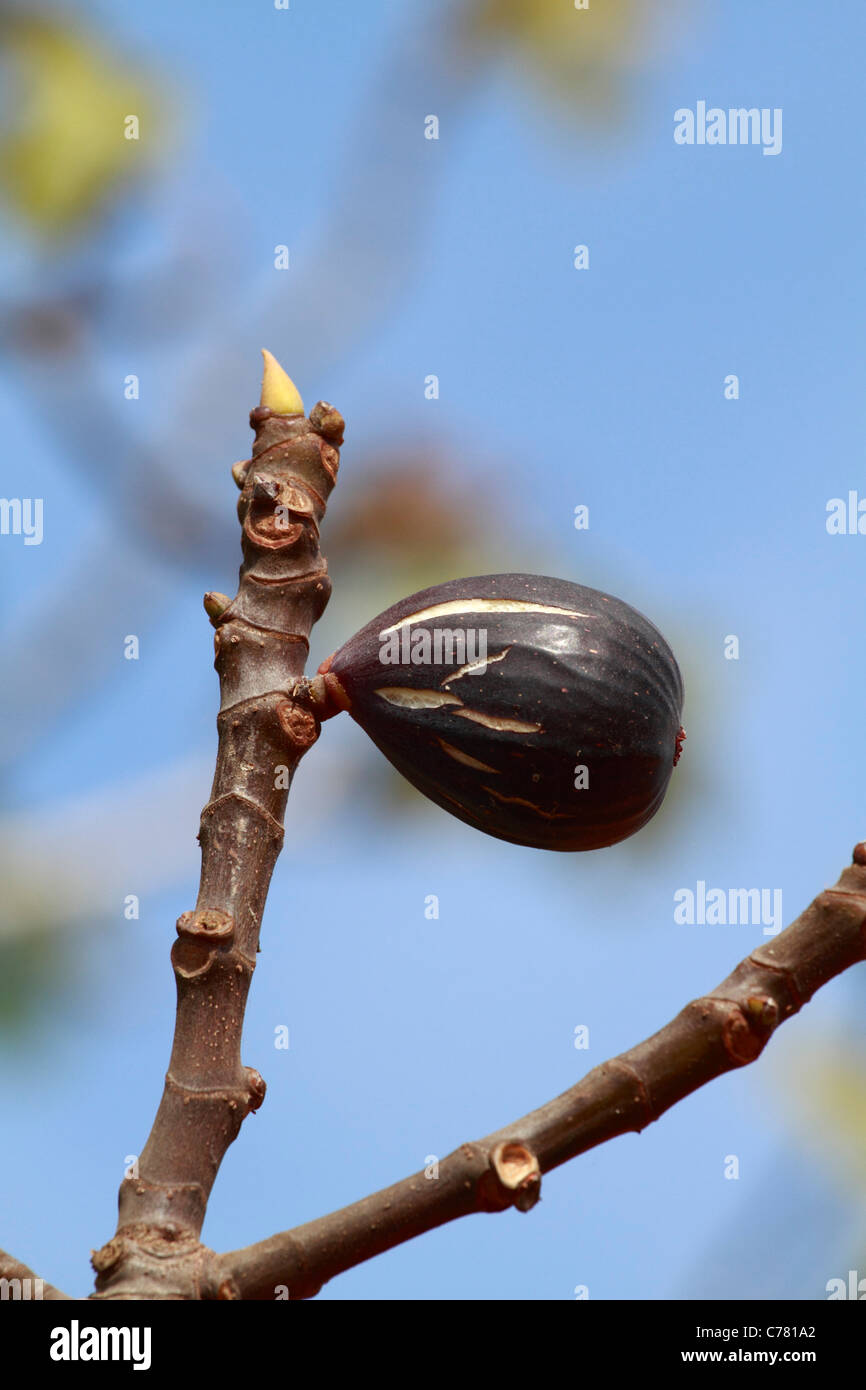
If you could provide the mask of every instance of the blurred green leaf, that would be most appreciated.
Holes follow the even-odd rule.
[[[15,117],[0,142],[0,187],[14,211],[42,235],[59,239],[102,212],[108,198],[142,169],[141,151],[150,157],[159,144],[157,112],[164,104],[153,87],[89,34],[48,17],[15,17],[5,14],[0,21],[5,66],[13,81]],[[139,118],[142,141],[124,138],[124,122],[129,115]]]

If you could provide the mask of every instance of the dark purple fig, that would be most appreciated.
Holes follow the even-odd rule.
[[[639,830],[659,809],[680,750],[683,685],[678,665],[665,640],[649,620],[617,598],[567,581],[535,575],[503,574],[460,579],[429,588],[400,601],[365,626],[322,665],[315,686],[328,708],[345,707],[389,760],[419,791],[465,822],[493,836],[522,845],[555,850],[587,850],[612,845]]]

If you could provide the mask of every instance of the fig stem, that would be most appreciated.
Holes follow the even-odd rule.
[[[310,710],[321,723],[351,708],[351,703],[345,690],[336,676],[331,673],[321,671],[311,679],[303,677],[292,686],[291,694],[296,703]]]

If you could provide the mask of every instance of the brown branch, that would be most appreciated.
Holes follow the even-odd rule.
[[[26,1301],[71,1301],[68,1295],[37,1276],[33,1270],[16,1259],[4,1250],[0,1249],[0,1280],[7,1280],[13,1287],[2,1293],[1,1298],[22,1299]]]
[[[280,1288],[288,1288],[290,1298],[310,1298],[333,1276],[447,1222],[478,1211],[527,1210],[539,1199],[541,1174],[627,1131],[639,1132],[677,1102],[723,1073],[756,1060],[777,1027],[801,1008],[821,986],[853,964],[866,959],[866,842],[856,845],[852,863],[781,935],[755,949],[712,993],[690,1003],[664,1028],[632,1049],[600,1065],[568,1091],[514,1123],[474,1143],[466,1143],[439,1162],[436,1177],[421,1172],[327,1216],[248,1247],[216,1257],[210,1279],[240,1299],[273,1299]]]
[[[220,677],[219,745],[211,797],[201,816],[202,871],[197,906],[180,917],[171,958],[177,985],[177,1010],[174,1040],[163,1096],[135,1176],[123,1179],[116,1236],[93,1256],[99,1298],[182,1299],[219,1296],[206,1282],[209,1253],[198,1242],[208,1198],[221,1162],[247,1114],[263,1103],[265,1084],[258,1072],[241,1064],[240,1050],[244,1011],[258,947],[260,923],[271,876],[283,839],[283,820],[290,781],[299,760],[319,735],[318,720],[290,695],[303,672],[311,626],[321,616],[331,589],[319,542],[319,527],[337,472],[344,421],[333,408],[320,401],[307,419],[258,406],[249,419],[256,432],[252,460],[234,466],[244,559],[236,598],[207,594],[204,604],[215,627],[215,665]]]

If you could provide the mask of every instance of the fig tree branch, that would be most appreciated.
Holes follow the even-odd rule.
[[[306,420],[296,387],[267,353],[261,404],[249,417],[256,434],[251,459],[235,465],[244,556],[237,595],[206,594],[205,607],[213,625],[221,696],[217,761],[212,793],[201,819],[202,871],[197,906],[179,918],[171,959],[178,987],[175,1036],[161,1104],[136,1168],[121,1186],[117,1234],[93,1256],[99,1299],[263,1299],[312,1297],[330,1277],[439,1225],[475,1211],[528,1210],[539,1200],[541,1174],[626,1131],[640,1131],[675,1103],[722,1073],[755,1060],[779,1024],[798,1011],[821,985],[866,955],[866,842],[855,847],[853,864],[781,936],[756,948],[716,990],[686,1006],[665,1029],[598,1067],[563,1095],[484,1139],[467,1144],[427,1170],[324,1218],[221,1257],[200,1244],[200,1231],[217,1171],[245,1116],[262,1102],[265,1082],[239,1057],[243,1021],[269,883],[282,841],[286,802],[294,770],[319,733],[320,720],[336,712],[303,675],[310,629],[327,604],[331,586],[319,546],[319,527],[337,472],[344,423],[338,412],[321,401]]]
[[[162,1100],[134,1176],[123,1179],[116,1236],[93,1256],[100,1299],[190,1299],[218,1296],[205,1282],[206,1253],[198,1241],[209,1195],[222,1160],[247,1114],[261,1104],[266,1086],[258,1072],[241,1064],[241,1033],[268,886],[283,839],[283,819],[291,780],[299,760],[319,735],[318,719],[292,699],[291,690],[304,671],[311,625],[322,615],[331,585],[319,546],[319,526],[337,473],[344,420],[334,408],[321,401],[306,420],[296,388],[268,353],[261,403],[249,416],[256,433],[251,460],[234,465],[244,555],[237,596],[206,594],[205,607],[215,628],[215,663],[221,687],[216,768],[211,797],[201,816],[202,877],[195,909],[181,914],[171,958],[178,990],[174,1040]]]
[[[331,1214],[248,1247],[218,1256],[212,1279],[242,1299],[273,1299],[277,1288],[288,1288],[290,1298],[312,1298],[327,1280],[426,1231],[473,1212],[532,1208],[540,1194],[541,1174],[627,1131],[639,1132],[682,1099],[721,1074],[756,1060],[779,1024],[794,1015],[822,985],[866,957],[866,841],[855,846],[852,865],[845,869],[834,887],[823,891],[787,929],[755,950],[711,993],[688,1004],[669,1024],[643,1042],[589,1072],[579,1083],[537,1110],[476,1142],[465,1143],[438,1163],[438,1173],[421,1172]]]

